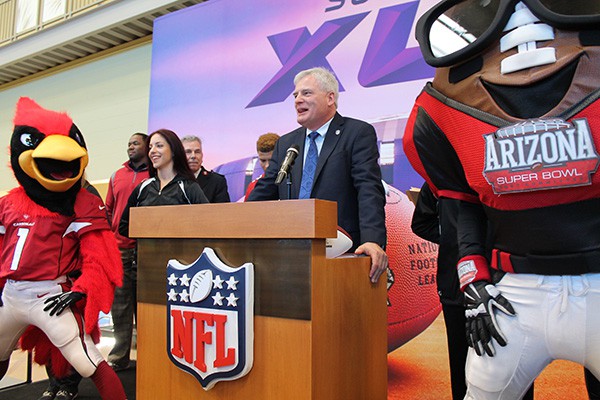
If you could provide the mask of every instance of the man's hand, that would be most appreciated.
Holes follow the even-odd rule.
[[[52,296],[45,300],[44,303],[48,305],[42,310],[49,311],[50,316],[59,315],[68,307],[77,302],[85,297],[85,294],[78,292],[74,292],[70,291],[58,295]]]
[[[377,244],[373,242],[365,242],[355,250],[355,254],[364,254],[370,256],[372,260],[372,263],[369,275],[370,279],[372,283],[376,283],[381,275],[385,272],[388,266],[388,258],[386,254],[382,248]]]
[[[509,301],[501,295],[498,289],[490,283],[485,281],[477,281],[465,287],[464,293],[465,297],[466,314],[466,332],[468,345],[474,348],[478,356],[484,355],[484,351],[488,356],[493,357],[495,352],[491,339],[494,338],[500,346],[506,346],[507,342],[506,338],[498,327],[493,308],[496,308],[508,315],[514,316],[515,312]]]

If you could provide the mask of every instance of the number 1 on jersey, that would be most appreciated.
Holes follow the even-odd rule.
[[[17,270],[22,253],[29,231],[29,229],[25,228],[18,228],[17,235],[19,238],[15,247],[15,251],[13,257],[10,270]]]

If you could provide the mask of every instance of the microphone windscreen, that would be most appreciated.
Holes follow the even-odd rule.
[[[275,184],[279,185],[288,174],[290,169],[299,153],[299,146],[295,144],[291,145],[286,152],[286,154],[279,171],[276,179]]]

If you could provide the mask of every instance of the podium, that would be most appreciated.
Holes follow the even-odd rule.
[[[325,258],[326,238],[337,236],[337,206],[334,202],[311,199],[280,201],[149,207],[132,208],[131,213],[130,236],[138,239],[137,398],[143,400],[153,399],[302,400],[387,400],[387,317],[385,273],[376,285],[369,282],[370,258],[353,256],[330,259]],[[193,263],[206,246],[214,249],[222,261],[234,267],[250,262],[254,263],[254,359],[252,371],[237,380],[219,382],[211,390],[204,390],[196,378],[175,366],[167,356],[166,268],[169,259],[177,259],[183,263]]]

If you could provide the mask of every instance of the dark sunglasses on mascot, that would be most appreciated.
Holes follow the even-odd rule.
[[[426,62],[433,67],[445,67],[458,64],[480,53],[502,35],[502,31],[515,9],[515,5],[522,1],[536,18],[554,27],[567,30],[600,29],[600,0],[444,0],[427,11],[417,22],[416,35],[422,53]],[[451,36],[455,39],[450,41]]]

